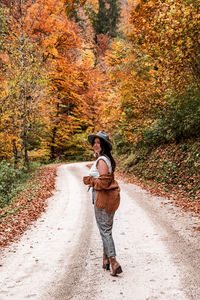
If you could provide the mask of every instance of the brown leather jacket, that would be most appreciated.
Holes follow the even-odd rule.
[[[102,175],[97,178],[91,177],[93,176],[87,176],[83,177],[83,180],[84,184],[89,185],[94,188],[97,192],[95,204],[97,208],[101,209],[105,208],[107,213],[110,213],[116,211],[119,206],[120,202],[120,190],[119,186],[117,182],[114,178],[114,174],[113,173],[109,175]]]

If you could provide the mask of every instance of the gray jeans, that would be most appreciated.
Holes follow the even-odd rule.
[[[113,220],[114,216],[115,213],[106,213],[105,209],[100,209],[96,208],[95,204],[94,205],[95,215],[97,224],[103,243],[103,249],[105,253],[106,253],[108,257],[112,256],[116,256],[115,246],[114,243],[112,235]],[[94,189],[93,193],[93,197],[95,203],[96,195],[96,192]]]

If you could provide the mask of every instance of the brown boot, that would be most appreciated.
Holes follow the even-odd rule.
[[[107,255],[105,254],[107,253],[103,253],[103,266],[102,267],[107,270],[110,270],[110,263]]]
[[[111,274],[109,275],[116,276],[118,274],[122,273],[122,269],[118,262],[116,260],[115,256],[111,256],[113,257],[109,257],[109,259],[111,267]]]

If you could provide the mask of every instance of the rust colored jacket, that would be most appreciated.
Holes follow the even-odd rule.
[[[94,188],[97,192],[95,204],[97,208],[101,209],[105,208],[107,213],[110,213],[116,211],[119,206],[120,202],[120,190],[119,186],[117,182],[114,178],[114,174],[112,173],[113,174],[102,175],[97,178],[95,178],[92,176],[85,176],[83,179],[84,184],[89,185]]]

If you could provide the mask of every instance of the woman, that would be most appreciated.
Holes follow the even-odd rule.
[[[89,135],[88,138],[89,141],[93,147],[96,160],[90,170],[89,175],[83,178],[84,183],[88,185],[93,188],[92,195],[94,206],[96,220],[100,233],[103,243],[103,269],[110,270],[111,265],[111,275],[114,276],[122,272],[122,268],[116,260],[116,254],[114,242],[112,236],[112,232],[113,220],[115,212],[119,205],[120,197],[119,193],[120,189],[117,183],[114,179],[114,173],[116,164],[110,152],[112,150],[112,146],[108,136],[104,131],[100,131],[95,135]]]

